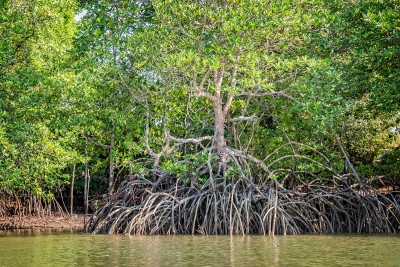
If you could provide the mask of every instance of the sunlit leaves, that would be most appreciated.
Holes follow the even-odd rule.
[[[66,52],[71,46],[72,36],[74,32],[74,18],[76,4],[74,0],[52,1],[44,1],[40,0],[30,1],[22,0],[18,1],[5,1],[0,13],[0,33],[1,37],[0,46],[1,53],[0,70],[0,95],[2,100],[0,105],[1,139],[0,165],[1,171],[0,189],[11,194],[10,190],[23,191],[36,195],[49,196],[58,187],[68,182],[63,172],[71,164],[81,161],[79,154],[70,147],[65,145],[68,136],[65,132],[63,120],[68,104],[65,100],[66,89],[73,78],[68,72],[62,70],[62,66],[66,56]]]

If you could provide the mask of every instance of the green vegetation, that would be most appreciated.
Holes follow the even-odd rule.
[[[79,200],[86,202],[102,194],[115,195],[113,205],[132,193],[142,201],[124,201],[128,211],[109,205],[93,218],[111,220],[106,231],[151,232],[258,233],[296,233],[306,231],[374,231],[378,228],[395,231],[398,197],[364,197],[366,207],[397,206],[380,214],[389,221],[379,219],[373,228],[350,220],[345,228],[334,223],[340,208],[353,209],[357,202],[356,191],[371,195],[374,188],[395,191],[400,182],[400,6],[397,0],[338,1],[304,0],[300,1],[200,0],[171,1],[163,0],[144,1],[6,0],[0,4],[0,187],[2,196],[0,214],[38,214],[51,211],[56,198],[69,198],[72,184]],[[336,202],[326,214],[325,226],[299,225],[297,221],[288,222],[288,214],[308,213],[302,220],[317,220],[302,206],[272,214],[273,205],[287,205],[291,195],[310,192],[318,195],[318,189],[354,200],[351,204]],[[169,226],[140,227],[141,221],[135,226],[128,220],[138,212],[130,204],[157,215],[158,223]],[[217,221],[210,223],[207,215],[210,210],[223,214],[217,219],[239,227],[216,231]],[[173,214],[176,206],[185,211],[176,222],[164,222],[161,206]],[[245,208],[234,219],[225,217],[227,209],[236,214],[228,204]],[[199,208],[207,210],[199,215],[204,222],[198,231],[194,216]],[[356,214],[342,213],[363,221],[367,208]],[[258,214],[263,220],[241,218],[247,213]],[[318,196],[320,202],[331,203],[333,196]],[[183,203],[168,202],[172,196],[188,200]],[[260,208],[247,207],[244,195]],[[308,197],[298,197],[298,203],[310,203]],[[220,208],[208,206],[213,202],[221,204]],[[273,224],[283,228],[275,231]]]

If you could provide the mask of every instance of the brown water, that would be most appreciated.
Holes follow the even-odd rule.
[[[113,235],[98,235],[62,233],[20,233],[2,232],[0,236],[0,266],[113,266],[231,266],[385,266],[400,266],[400,235],[308,235],[267,237],[261,236],[167,236],[135,236]]]

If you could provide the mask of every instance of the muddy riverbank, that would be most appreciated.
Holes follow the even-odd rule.
[[[84,227],[85,214],[77,214],[72,216],[58,216],[54,215],[50,216],[8,216],[0,217],[0,230],[5,230],[28,229],[47,229],[62,230],[83,231]]]

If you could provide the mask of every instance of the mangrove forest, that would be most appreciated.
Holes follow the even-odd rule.
[[[287,235],[309,233],[400,233],[400,2],[396,0],[98,0],[5,0],[0,2],[0,217],[6,221],[0,228],[7,228],[7,220],[19,220],[30,217],[86,215],[84,229],[90,233],[235,235]]]

